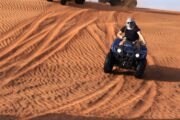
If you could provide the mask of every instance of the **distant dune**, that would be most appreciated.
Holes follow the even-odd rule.
[[[120,7],[113,7],[100,3],[99,4],[87,3],[83,7],[70,2],[68,6],[62,6],[57,2],[50,3],[45,0],[1,0],[0,3],[0,89],[0,120],[19,119],[44,120],[66,120],[115,120],[125,118],[164,119],[180,119],[180,55],[179,57],[180,50],[179,46],[180,42],[179,38],[180,28],[180,13],[176,12],[167,12],[142,9],[128,9]],[[103,71],[104,60],[112,42],[116,38],[116,34],[119,28],[123,26],[126,18],[130,16],[135,18],[143,33],[147,42],[148,50],[148,66],[143,79],[136,79],[131,73],[121,69],[115,68],[114,74],[105,74]]]

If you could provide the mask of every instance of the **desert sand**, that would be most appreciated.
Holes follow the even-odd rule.
[[[152,119],[175,119],[180,118],[180,46],[180,40],[179,36],[180,32],[180,13],[176,12],[161,11],[142,9],[129,9],[117,7],[113,7],[103,4],[91,4],[87,3],[82,6],[71,3],[67,6],[63,6],[56,2],[50,3],[45,0],[1,0],[0,3],[0,120],[18,119],[45,120],[113,120],[133,118]],[[116,34],[119,28],[123,26],[126,19],[128,16],[134,17],[140,27],[147,42],[148,50],[148,65],[143,79],[137,79],[129,72],[116,68],[114,74],[105,74],[103,71],[104,60],[112,42],[116,38]]]

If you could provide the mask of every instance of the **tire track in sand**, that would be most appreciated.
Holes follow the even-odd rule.
[[[90,64],[94,65],[94,62],[100,63],[99,62],[99,61],[100,60],[92,62],[90,58],[88,56],[88,60],[82,61],[83,63],[80,64],[76,63],[76,67],[75,69],[73,64],[68,65],[68,69],[64,72],[63,71],[64,71],[62,66],[67,65],[62,63],[60,69],[53,69],[54,72],[61,71],[61,72],[58,73],[62,74],[61,78],[58,80],[57,79],[55,85],[48,84],[49,82],[54,81],[52,77],[54,76],[49,76],[50,78],[48,81],[42,77],[41,79],[37,77],[33,78],[38,80],[33,80],[28,79],[28,76],[33,76],[40,75],[38,71],[34,70],[30,72],[34,73],[32,74],[27,75],[23,80],[21,76],[20,81],[18,82],[24,81],[24,79],[30,80],[31,84],[27,81],[28,85],[26,84],[20,85],[23,86],[27,86],[27,89],[27,90],[19,92],[21,93],[18,97],[20,100],[20,95],[22,95],[22,98],[20,103],[25,102],[26,98],[30,99],[30,106],[35,106],[32,112],[29,111],[28,113],[33,113],[38,113],[38,111],[45,111],[51,109],[51,110],[55,108],[61,107],[63,105],[63,101],[60,99],[56,99],[59,95],[66,99],[65,101],[73,100],[79,98],[80,98],[88,93],[95,93],[92,91],[97,91],[94,89],[98,90],[101,86],[97,83],[100,79],[102,81],[100,82],[107,81],[109,75],[103,75],[104,77],[101,75],[95,76],[97,75],[92,73],[97,73],[95,69],[97,69],[96,67],[94,68],[93,66],[88,69],[84,68],[84,62],[86,62]],[[92,46],[93,50],[99,51],[101,52],[96,54],[102,54],[102,50],[96,50],[97,47],[96,42],[90,41],[87,43],[86,39],[87,37],[80,38],[82,33],[84,35],[83,36],[88,34],[84,28],[85,33],[80,31],[80,35],[76,36],[75,39],[77,40],[71,42],[67,49],[60,51],[58,55],[60,55],[58,59],[62,60],[61,59],[65,57],[68,59],[74,58],[73,61],[77,61],[77,59],[73,57],[79,56],[82,53],[78,54],[77,53],[81,47],[85,49],[80,49],[81,53],[82,52],[81,50],[86,53],[86,58],[90,51],[91,50],[93,52],[91,48]],[[91,76],[88,83],[86,83],[87,85],[82,84],[78,85],[81,88],[77,88],[75,84],[75,88],[73,87],[74,85],[72,85],[72,87],[65,88],[57,87],[63,85],[70,79],[66,78],[75,79],[74,83],[75,82],[78,83],[85,78],[80,74],[80,70],[87,71],[95,71],[93,72],[88,72],[88,76]],[[51,72],[47,69],[43,67],[47,67],[46,65],[44,66],[44,65],[37,68],[44,72],[41,74],[45,74]],[[43,92],[39,95],[35,95],[35,98],[31,98],[31,96],[35,90],[37,94],[38,93]],[[43,86],[36,87],[37,82],[39,82],[42,81],[43,83]],[[15,103],[19,104],[19,100],[17,99],[18,101],[14,100],[12,100],[10,104],[12,103],[16,104]],[[64,78],[62,82],[64,82],[64,84],[57,84],[60,79]],[[49,97],[54,100],[53,104],[47,99],[45,98]],[[44,108],[40,109],[38,104],[37,105],[33,102],[34,100],[38,103]],[[27,116],[27,113],[23,111],[24,112],[19,114],[22,116]],[[95,65],[99,68],[100,68],[99,72],[101,73],[101,65],[97,64]],[[16,99],[14,98],[18,98],[13,95],[15,97],[13,98],[11,94],[9,97],[8,96],[5,98],[9,98]],[[17,86],[9,85],[12,89],[19,87]],[[19,113],[23,107],[18,108],[16,106],[16,110],[17,109]],[[62,93],[66,93],[70,95],[67,99],[66,96]],[[89,86],[92,90],[85,91],[84,88],[88,88],[89,90]],[[62,52],[67,50],[68,52],[63,55],[62,56]],[[44,99],[43,101],[39,100],[39,96]],[[28,93],[27,96],[23,95],[23,92]],[[94,58],[99,59],[93,56],[95,55],[90,55]],[[70,49],[72,44],[73,48],[69,50],[69,47]],[[30,108],[24,108],[24,110],[27,110]],[[97,84],[97,89],[92,86],[96,86]],[[82,76],[79,80],[77,77],[79,77]],[[70,51],[71,55],[69,57],[69,53]],[[74,44],[78,44],[75,47]],[[30,87],[33,85],[35,87]],[[10,110],[11,106],[9,106]],[[84,82],[87,81],[86,79]],[[46,84],[44,84],[45,81]],[[86,46],[89,45],[91,46]],[[54,60],[54,55],[53,58]],[[79,66],[80,68],[77,67]],[[45,89],[48,88],[50,89]],[[75,107],[77,106],[72,106]]]
[[[52,113],[56,112],[69,110],[78,108],[77,105],[85,105],[84,109],[73,112],[84,115],[90,114],[91,115],[98,114],[93,111],[99,111],[100,109],[104,109],[106,105],[112,104],[113,98],[117,97],[119,98],[124,97],[120,93],[126,92],[125,87],[129,85],[125,84],[126,79],[130,81],[131,77],[122,75],[114,76],[111,78],[116,78],[111,81],[107,83],[102,87],[100,87],[95,91],[95,88],[91,85],[96,85],[94,81],[89,80],[89,86],[87,85],[86,87],[91,87],[91,90],[95,92],[88,92],[88,94],[79,93],[74,89],[78,89],[76,87],[72,87],[64,88],[55,85],[58,80],[54,80],[51,75],[47,74],[48,77],[52,78],[53,84],[50,88],[48,85],[48,83],[45,78],[39,78],[37,73],[33,73],[33,70],[31,75],[36,75],[35,80],[31,80],[29,85],[28,83],[28,87],[21,90],[19,86],[21,93],[18,99],[15,95],[9,95],[9,97],[7,92],[8,98],[12,98],[14,100],[9,100],[9,103],[19,103],[15,101],[20,99],[23,102],[27,102],[20,111],[15,105],[11,106],[4,107],[3,111],[4,113],[12,108],[18,111],[18,115],[23,117],[23,114],[26,118],[25,119],[31,118],[48,113]],[[85,28],[86,32],[96,41],[101,49],[105,53],[107,53],[110,42],[106,40],[102,40],[101,36],[95,32],[98,30],[99,33],[105,33],[106,34],[108,26],[106,25],[105,29],[100,29],[98,25],[95,21],[97,21],[96,14],[90,13],[90,11],[84,11],[73,17],[80,20],[75,22],[78,23],[72,27],[62,31],[54,31],[50,32],[45,30],[42,34],[43,36],[36,34],[32,36],[32,40],[31,42],[29,36],[17,44],[14,48],[21,45],[21,49],[25,50],[24,44],[28,44],[30,42],[33,47],[36,42],[33,39],[35,39],[39,36],[39,41],[45,42],[42,47],[38,52],[35,52],[37,55],[30,55],[22,65],[21,62],[23,61],[17,61],[16,64],[20,64],[19,66],[12,65],[12,67],[17,67],[15,72],[3,78],[3,85],[5,85],[4,90],[10,83],[11,88],[18,87],[18,86],[11,86],[11,82],[16,79],[20,76],[34,68],[38,66],[57,52],[65,47],[75,36],[80,37],[79,32]],[[153,102],[155,94],[156,89],[156,85],[151,81],[141,85],[137,91],[130,93],[131,95],[127,97],[128,100],[120,103],[117,99],[115,103],[120,105],[118,106],[114,106],[114,108],[107,111],[98,115],[104,115],[111,116],[114,111],[117,115],[119,110],[129,108],[126,106],[134,106],[125,114],[121,115],[122,117],[127,118],[135,118],[139,117],[150,108]],[[77,73],[73,73],[69,74],[68,72],[75,69],[80,70],[85,70],[89,71],[100,68],[91,67],[87,69],[83,66],[78,66],[65,63],[63,65],[59,62],[57,66],[51,65],[56,73],[52,75],[58,74],[57,70],[62,70],[64,73],[66,78],[62,79],[65,80],[68,78],[73,79],[78,76]],[[68,98],[65,104],[59,99],[60,103],[57,102],[58,100],[54,98],[56,93],[60,92],[64,93],[61,97]],[[32,94],[35,90],[42,94],[38,95],[43,98],[43,101],[37,99],[33,102],[34,99]],[[78,18],[82,15],[83,17],[83,13],[90,14],[86,22]],[[91,77],[98,80],[100,76],[104,75],[95,74],[91,76],[84,75],[84,77],[88,76],[91,80]],[[43,66],[37,68],[41,72],[46,69],[48,65],[46,64]],[[58,25],[60,26],[65,27],[73,18],[68,20],[64,24]],[[28,114],[22,113],[21,115],[21,110],[25,112],[29,110],[34,114]],[[34,81],[38,81],[40,85],[34,86],[29,86],[33,84]],[[111,27],[111,30],[107,32],[109,35],[115,33],[112,31],[115,27]],[[50,40],[51,37],[51,41],[46,41],[42,36],[46,37],[46,33]],[[65,49],[65,51],[68,50],[67,54],[77,54],[71,53],[72,49],[69,50]],[[21,52],[14,54],[14,57],[21,55]],[[56,29],[59,27],[54,27],[58,24],[53,24],[52,29]],[[81,89],[79,91],[83,90],[84,93],[83,84],[80,84]],[[39,28],[37,27],[30,33],[32,34]],[[29,76],[25,76],[23,83],[26,79],[26,83]],[[80,10],[74,10],[70,16]],[[84,58],[81,60],[85,61],[92,58]],[[32,48],[36,51],[39,46]],[[76,98],[76,91],[80,97]],[[96,47],[93,51],[95,51],[100,48]],[[136,78],[131,80],[136,83]],[[44,87],[41,86],[42,82],[46,86]],[[81,65],[81,61],[75,61]],[[44,106],[45,110],[39,108]],[[85,48],[87,45],[85,41],[84,46]],[[150,60],[152,65],[154,60]],[[63,67],[68,68],[63,71]],[[22,93],[26,94],[28,93],[28,97]],[[50,17],[46,17],[45,21],[49,18]],[[6,71],[6,68],[1,69]],[[56,102],[52,104],[51,101]],[[81,50],[80,53],[84,54]],[[57,19],[61,19],[58,16]],[[58,56],[57,59],[61,59]],[[60,88],[63,88],[62,92]],[[66,86],[65,82],[67,81],[63,81]],[[76,46],[76,47],[78,50],[78,46]],[[7,59],[10,60],[8,56]],[[59,69],[54,69],[56,67]],[[53,72],[49,70],[48,72]],[[98,87],[99,83],[98,85],[94,87]],[[66,97],[69,95],[71,97]],[[0,103],[3,105],[5,103]],[[139,110],[137,113],[137,108]],[[105,20],[106,16],[103,19]],[[78,40],[75,42],[79,42]],[[102,55],[102,53],[98,55]],[[17,81],[21,81],[21,79]],[[12,89],[12,93],[14,92]],[[91,104],[87,105],[91,102]],[[39,23],[42,24],[42,22]],[[105,77],[108,78],[108,76]]]
[[[127,115],[122,115],[121,118],[137,118],[139,117],[150,108],[153,102],[154,98],[156,94],[156,91],[155,86],[153,81],[147,83],[139,89],[135,94],[131,93],[130,92],[131,96],[127,98],[124,98],[124,102],[122,102],[122,101],[118,103],[117,101],[116,106],[115,108],[114,106],[114,108],[103,113],[103,115],[108,115],[125,108],[128,106],[132,105],[134,106],[138,106],[137,108],[135,107],[128,112]],[[139,102],[143,102],[145,104],[138,104]],[[149,99],[142,99],[146,96]]]
[[[44,37],[46,36],[48,36],[46,39],[47,39],[46,41],[50,43],[54,38],[54,37],[58,31],[59,32],[61,32],[58,30],[61,30],[64,25],[68,20],[73,18],[76,14],[71,17],[64,19],[64,21],[60,23],[63,23],[58,25],[58,24],[60,21],[60,20],[56,22],[52,26],[52,27],[49,24],[48,28],[46,28],[43,30],[42,31],[42,32],[46,30],[46,29],[49,31],[45,34],[44,34],[45,36],[40,36],[40,38],[38,39],[34,39],[30,41],[31,43],[32,44],[28,43],[27,42],[24,46],[24,42],[25,42],[29,39],[23,39],[23,40],[18,46],[17,44],[15,48],[11,50],[12,52],[7,53],[4,57],[0,58],[2,59],[0,63],[1,66],[3,66],[3,64],[4,64],[9,60],[14,58],[19,55],[23,56],[22,54],[24,51],[25,50],[29,47],[33,45],[38,42],[42,42],[43,43],[40,47],[41,47],[42,50],[43,48],[43,46],[42,46],[44,43],[44,48],[45,47],[46,47],[48,43],[45,46],[44,39],[45,39]],[[8,70],[8,68],[13,66],[14,65],[18,63],[13,63],[13,65],[11,65],[8,67],[6,67],[10,64],[8,62],[8,65],[4,65],[6,70],[7,68]],[[67,10],[69,11],[63,11],[68,13],[65,14],[69,15],[71,14],[71,10]],[[38,24],[37,26],[39,26],[45,22],[45,19],[43,22]],[[32,32],[29,33],[24,36],[29,36]],[[53,30],[51,32],[48,30],[52,28]],[[57,31],[56,33],[51,34],[52,32],[56,31]],[[35,52],[41,51],[40,48],[37,49],[39,50]],[[36,31],[37,27],[36,29],[30,31]],[[53,16],[57,16],[56,15],[55,13],[55,15],[53,13]],[[47,35],[47,33],[50,34],[49,36]],[[61,14],[59,13],[57,14],[57,15]],[[37,35],[36,33],[35,35]],[[31,57],[30,55],[29,57]],[[50,17],[51,19],[51,16]]]
[[[12,45],[8,47],[7,47],[1,51],[0,52],[0,57],[2,57],[10,52],[14,49],[22,42],[27,40],[29,36],[33,34],[32,33],[36,31],[41,24],[49,18],[55,16],[62,14],[63,13],[58,13],[58,12],[54,14],[54,12],[49,12],[47,13],[46,13],[39,17],[34,21],[33,22],[32,24],[31,22],[31,26],[27,28],[24,32],[24,33],[21,37],[14,41]],[[7,38],[7,36],[12,35],[10,34],[16,32],[14,31],[20,29],[30,23],[28,22],[30,21],[27,21],[28,23],[24,25],[23,23],[20,27],[14,29],[9,33],[7,34],[9,35],[5,35],[5,38],[0,39],[0,41],[1,41]],[[64,10],[71,11],[67,9],[66,9]]]
[[[113,82],[107,85],[103,88],[92,94],[88,95],[84,97],[79,100],[70,102],[70,104],[64,105],[63,106],[56,109],[54,109],[45,113],[41,113],[43,114],[47,114],[46,113],[58,111],[68,108],[77,104],[79,104],[85,101],[91,100],[93,97],[97,97],[99,95],[103,93],[107,94],[108,93],[107,90],[110,92],[107,98],[106,96],[105,99],[103,102],[99,102],[98,105],[99,106],[100,106],[106,103],[114,97],[121,88],[122,84],[123,86],[122,76],[117,78],[119,82],[117,84],[117,80],[113,80],[116,82]],[[94,105],[96,106],[92,105],[94,106],[90,108],[85,110],[86,111],[80,112],[80,114],[84,114],[96,108],[98,106]],[[112,89],[114,90],[109,91],[109,89],[110,89],[114,86],[116,87],[114,88]],[[104,50],[104,48],[101,49]],[[92,26],[91,24],[90,26]]]
[[[42,50],[46,47],[48,46],[50,42],[49,41],[44,45],[42,49],[38,50],[37,54],[32,55],[30,58],[26,59],[26,60],[23,64],[21,60],[21,65],[18,69],[17,67],[15,72],[15,69],[13,72],[15,73],[10,73],[9,70],[7,75],[6,73],[6,76],[0,79],[4,82],[1,85],[2,86],[6,84],[12,80],[28,71],[36,66],[42,62],[39,62],[39,61],[44,61],[46,59],[55,52],[64,47],[69,41],[70,40],[75,36],[77,32],[96,20],[96,18],[92,18],[94,19],[91,19],[80,26],[77,27],[76,30],[73,30],[67,34],[61,37],[60,40],[63,40],[64,38],[65,41],[61,43],[58,39],[55,43],[55,44],[48,48],[49,49]],[[79,10],[76,12],[69,18],[67,19],[69,20],[85,11],[86,10],[80,10],[79,12]],[[69,38],[66,38],[71,34],[73,35]],[[40,57],[41,55],[45,55],[44,57]],[[35,62],[36,60],[36,63],[32,64],[34,60]],[[63,27],[63,25],[58,25],[61,27]],[[53,36],[54,38],[56,34],[53,34]],[[38,61],[37,63],[37,60],[37,59],[42,59]],[[43,53],[40,52],[43,50],[43,52]],[[58,44],[62,43],[61,44],[61,45]],[[29,67],[30,66],[32,67]],[[4,78],[4,81],[3,80]]]
[[[112,89],[114,90],[111,90],[105,93],[106,94],[102,96],[104,97],[100,99],[102,100],[97,100],[99,101],[91,104],[94,104],[81,112],[79,113],[82,114],[87,114],[96,109],[101,107],[101,106],[106,104],[113,99],[113,97],[117,95],[117,94],[121,89],[124,83],[124,79],[121,78],[123,77],[118,77],[115,79],[120,79],[122,80],[118,82],[115,86],[116,87]]]
[[[117,77],[116,79],[111,82],[107,85],[106,85],[102,88],[101,89],[96,91],[96,92],[85,96],[79,99],[71,101],[71,102],[68,103],[70,104],[66,104],[62,106],[52,110],[47,111],[42,113],[38,113],[38,115],[39,117],[39,115],[43,115],[49,113],[54,113],[54,112],[62,110],[78,104],[88,100],[92,99],[92,98],[102,94],[102,93],[106,93],[108,91],[114,86],[116,86],[116,89],[114,89],[115,93],[122,87],[120,86],[121,87],[117,86],[120,84],[122,85],[123,82],[120,81],[122,80],[121,77]],[[24,119],[30,119],[36,117],[37,115],[32,115],[34,116],[27,117]],[[85,113],[87,112],[85,111],[84,111]]]
[[[141,116],[150,109],[154,102],[154,100],[157,94],[157,86],[154,81],[151,81],[147,83],[151,86],[150,87],[146,92],[146,93],[134,106],[130,113],[127,114],[129,115],[127,115],[122,116],[129,119],[136,118],[137,118]]]

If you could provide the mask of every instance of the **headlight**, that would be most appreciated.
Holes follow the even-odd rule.
[[[121,53],[122,51],[119,47],[117,50],[118,53]]]
[[[136,58],[139,58],[140,56],[139,52],[138,54],[137,52],[135,55]]]

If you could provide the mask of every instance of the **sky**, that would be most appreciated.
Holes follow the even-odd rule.
[[[150,8],[159,9],[163,10],[167,10],[180,11],[180,0],[138,0],[138,4],[137,7]]]
[[[137,0],[138,2],[138,3],[137,7],[146,8],[158,9],[165,10],[180,11],[180,0]],[[85,1],[98,2],[98,0],[97,0],[87,0]]]

